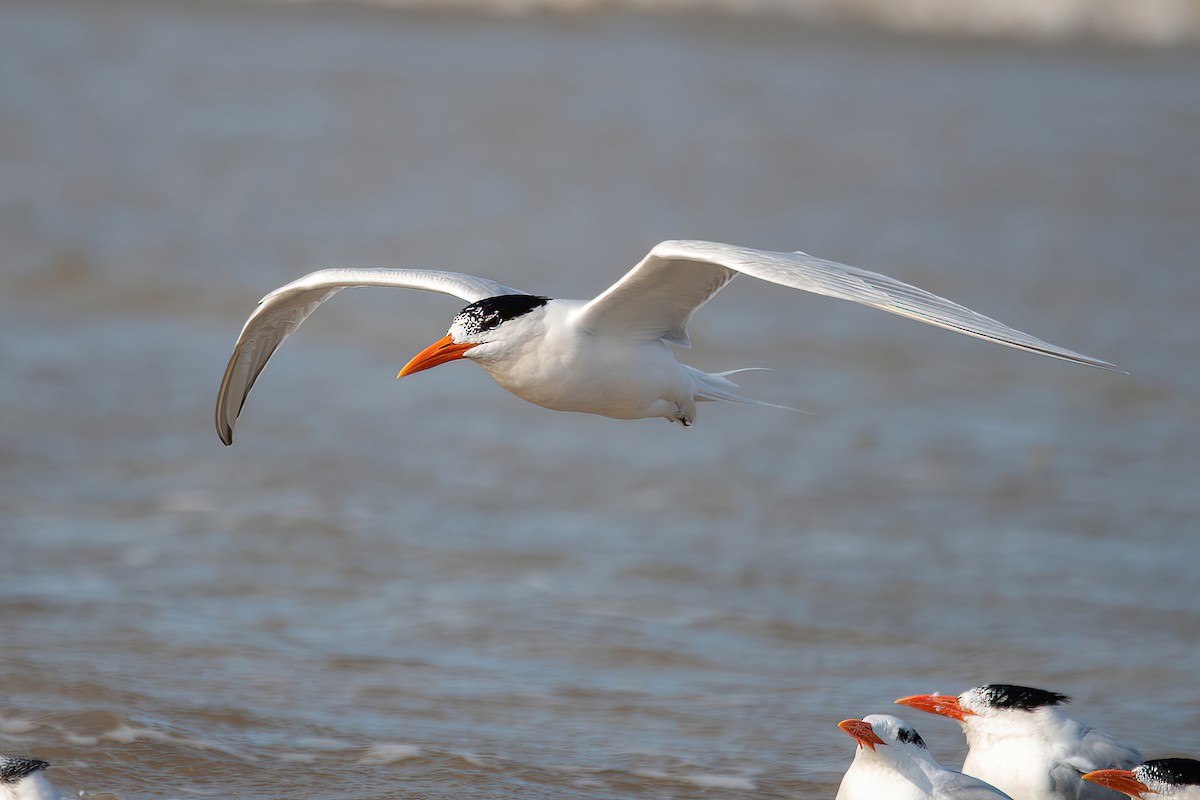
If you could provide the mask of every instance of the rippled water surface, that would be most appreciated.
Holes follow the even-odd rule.
[[[0,751],[46,758],[63,792],[95,798],[829,798],[853,748],[837,720],[892,709],[896,696],[1006,681],[1071,693],[1075,713],[1156,755],[1199,753],[1200,271],[1200,61],[1194,51],[1059,49],[895,39],[796,25],[672,16],[482,17],[222,4],[14,0],[0,10]],[[552,413],[513,399],[470,364],[393,380],[399,365],[443,332],[458,302],[407,292],[347,292],[320,310],[265,371],[228,450],[213,434],[210,407],[236,331],[261,294],[307,271],[329,265],[430,266],[477,273],[542,294],[587,297],[605,287],[658,240],[685,236],[812,252],[906,278],[1050,340],[1122,365],[1128,377],[1036,358],[884,315],[742,279],[696,316],[688,362],[707,369],[773,366],[744,380],[750,394],[814,413],[705,405],[695,428]],[[910,715],[940,759],[957,765],[964,747],[953,723]]]

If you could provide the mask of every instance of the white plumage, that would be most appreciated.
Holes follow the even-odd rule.
[[[465,357],[481,365],[500,385],[527,401],[555,410],[583,412],[621,419],[662,417],[688,425],[695,419],[695,402],[714,400],[771,405],[737,395],[727,373],[709,374],[678,363],[668,345],[690,346],[687,324],[694,312],[739,273],[780,285],[859,303],[1004,345],[1091,366],[1114,370],[1113,365],[1048,343],[923,290],[879,274],[800,253],[779,253],[702,241],[667,241],[660,244],[614,285],[590,301],[553,300],[533,297],[497,282],[460,273],[394,269],[332,269],[315,272],[267,294],[246,323],[236,343],[220,387],[216,408],[216,425],[221,440],[230,445],[234,427],[250,389],[275,349],[323,302],[343,288],[361,286],[409,288],[450,294],[472,303],[456,318],[446,337],[425,350],[402,371],[400,376]]]
[[[915,729],[905,721],[891,715],[869,715],[860,720],[845,720],[838,725],[858,742],[854,760],[842,780],[835,800],[1011,800],[1008,795],[981,780],[944,767],[936,761]]]
[[[962,727],[969,748],[962,772],[981,779],[1022,800],[1121,800],[1120,794],[1081,779],[1084,773],[1104,768],[1132,768],[1143,762],[1140,752],[1107,734],[1068,717],[1060,707],[1070,699],[1058,693],[999,683],[971,689],[958,696],[920,695],[896,700],[900,704],[957,720]]]

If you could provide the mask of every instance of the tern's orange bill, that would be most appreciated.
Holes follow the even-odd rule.
[[[962,707],[960,701],[956,696],[942,695],[916,695],[897,699],[895,703],[922,711],[948,717],[961,722],[965,717],[976,713]]]
[[[477,345],[472,343],[454,343],[448,334],[432,344],[413,357],[401,370],[397,375],[397,379],[455,360],[463,358],[466,352]]]
[[[885,741],[875,733],[871,725],[863,720],[853,719],[847,719],[838,723],[838,727],[855,739],[860,748],[866,747],[874,751],[877,744],[886,745]]]
[[[1083,775],[1083,779],[1125,794],[1132,798],[1139,799],[1150,792],[1149,787],[1137,779],[1131,771],[1120,769],[1104,769],[1090,772]]]

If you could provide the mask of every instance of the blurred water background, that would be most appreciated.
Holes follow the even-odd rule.
[[[889,34],[843,3],[821,23],[761,5],[736,15],[665,2],[652,13],[571,5],[526,13],[224,2],[6,0],[0,17],[0,751],[50,759],[56,785],[89,798],[831,798],[854,747],[835,722],[892,708],[896,696],[1006,681],[1071,693],[1074,713],[1155,755],[1200,754],[1198,532],[1200,456],[1200,61],[1193,40],[1195,3],[1140,3],[1179,10],[1165,36],[1113,35],[1082,21],[1065,34]],[[811,252],[901,277],[1062,345],[1119,363],[1128,377],[1040,359],[878,313],[741,279],[696,317],[688,362],[707,369],[774,366],[743,381],[749,393],[815,413],[704,405],[696,428],[550,413],[503,393],[478,368],[458,364],[395,382],[397,367],[444,331],[459,302],[413,292],[353,291],[326,305],[274,359],[249,401],[234,448],[221,447],[210,422],[217,384],[240,324],[265,292],[312,269],[343,264],[467,270],[553,297],[592,297],[664,238],[702,238]],[[943,762],[959,764],[964,747],[953,723],[908,714]]]

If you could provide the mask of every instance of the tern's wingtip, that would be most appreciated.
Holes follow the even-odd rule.
[[[1097,367],[1101,369],[1125,375],[1129,375],[1131,373],[1112,363],[1096,359],[1092,359],[1086,363],[1088,365]]]
[[[1100,362],[1092,364],[1092,365],[1104,370],[1118,374],[1127,376],[1131,374],[1131,372],[1109,363],[1105,362]]]

